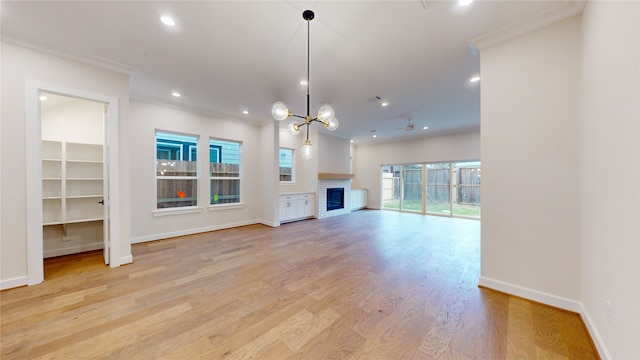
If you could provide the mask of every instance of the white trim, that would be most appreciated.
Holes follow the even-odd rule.
[[[25,80],[25,143],[30,145],[25,148],[26,164],[26,209],[28,214],[26,231],[27,237],[27,271],[28,285],[38,284],[44,280],[43,254],[42,217],[42,189],[41,180],[42,176],[41,161],[41,125],[39,99],[39,91],[46,91],[102,102],[108,105],[108,111],[105,118],[106,122],[105,134],[107,135],[109,152],[108,151],[109,172],[108,176],[109,192],[108,196],[109,212],[110,255],[109,264],[111,268],[120,266],[120,246],[122,239],[120,239],[120,197],[119,146],[119,103],[117,98],[89,92],[31,80]]]
[[[576,313],[580,313],[582,306],[580,302],[555,295],[546,293],[497,280],[480,276],[479,281],[479,286],[482,286],[502,292],[514,295],[555,307],[571,311]]]
[[[208,211],[219,211],[235,209],[242,209],[246,207],[245,203],[239,202],[241,203],[238,203],[218,204],[208,206]]]
[[[22,277],[18,277],[4,280],[0,280],[0,290],[4,290],[18,287],[28,285],[28,276],[20,276]]]
[[[133,258],[131,254],[120,258],[120,265],[123,265],[133,263]]]
[[[83,244],[71,247],[67,247],[60,249],[53,249],[44,251],[44,257],[47,258],[72,254],[103,249],[104,246],[104,242],[95,242],[97,243]]]
[[[105,130],[108,136],[104,145],[108,150],[108,167],[109,171],[108,176],[108,203],[109,217],[108,221],[109,227],[109,267],[114,268],[120,266],[120,245],[122,241],[120,237],[121,233],[120,224],[121,205],[120,182],[120,163],[119,159],[120,155],[119,126],[119,103],[117,98],[107,97],[105,102],[108,103],[106,118],[107,126]]]
[[[280,225],[280,223],[279,222],[275,222],[262,219],[261,219],[256,222],[258,223],[266,226],[273,227],[279,227]]]
[[[152,211],[153,216],[167,216],[187,214],[197,213],[201,213],[203,209],[202,207],[179,207],[177,208],[171,208],[157,209]]]
[[[468,45],[472,54],[477,55],[479,51],[497,44],[506,41],[564,20],[577,15],[581,14],[586,4],[586,0],[576,0],[559,2],[557,6],[549,10],[534,15],[523,21],[505,26],[470,40]]]
[[[601,359],[611,359],[611,356],[607,349],[603,340],[582,302],[577,301],[527,288],[497,280],[480,276],[478,285],[484,287],[502,292],[508,294],[518,296],[530,300],[580,314],[595,345]]]
[[[43,240],[42,227],[43,223],[42,192],[42,183],[41,148],[42,148],[40,112],[38,91],[44,87],[27,79],[25,86],[25,144],[29,144],[25,148],[26,192],[26,213],[31,215],[27,217],[26,231],[27,243],[27,284],[32,285],[40,283],[44,280],[43,249]]]
[[[591,336],[593,342],[599,354],[602,359],[613,359],[608,350],[606,346],[604,341],[599,333],[588,312],[584,306],[584,304],[581,304],[581,309],[580,313],[585,324]]]
[[[188,235],[213,231],[225,229],[262,223],[262,221],[252,220],[248,220],[239,222],[213,226],[183,230],[172,232],[157,234],[135,237],[132,238],[131,243],[133,244],[159,240]]]
[[[53,55],[65,59],[71,60],[85,64],[92,65],[104,69],[120,73],[129,76],[131,76],[138,70],[127,65],[115,62],[111,60],[84,53],[78,52],[68,48],[64,48],[54,47],[50,45],[43,46],[10,38],[3,36],[2,40],[9,43],[33,50]]]

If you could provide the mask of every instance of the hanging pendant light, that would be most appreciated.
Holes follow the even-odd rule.
[[[326,104],[321,106],[316,117],[312,118],[310,115],[309,75],[310,43],[310,22],[314,17],[314,12],[306,9],[303,13],[303,19],[307,21],[308,29],[307,40],[308,44],[307,59],[307,111],[306,116],[292,114],[286,105],[280,101],[274,103],[271,112],[273,118],[278,121],[282,121],[291,117],[296,117],[304,120],[300,124],[296,121],[290,123],[288,127],[289,131],[295,135],[299,134],[302,127],[306,125],[306,139],[301,149],[302,159],[311,159],[313,156],[313,150],[312,145],[309,139],[309,128],[312,122],[317,122],[322,124],[328,131],[334,131],[339,127],[339,122],[335,117],[335,113],[332,107]]]

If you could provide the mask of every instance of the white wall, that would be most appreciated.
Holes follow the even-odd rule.
[[[302,158],[300,149],[305,140],[306,134],[306,127],[303,127],[298,135],[292,135],[287,128],[280,128],[279,141],[280,147],[289,148],[294,150],[294,161],[295,181],[292,183],[280,183],[280,193],[303,192],[317,192],[318,180],[317,176],[319,172],[328,173],[350,173],[350,144],[348,140],[327,134],[321,133],[317,131],[316,125],[311,125],[309,139],[312,144],[313,158],[306,160]]]
[[[598,2],[588,2],[583,14],[580,143],[580,208],[581,216],[580,227],[582,263],[581,270],[581,299],[593,326],[598,332],[609,353],[601,355],[615,359],[640,359],[640,144],[640,82],[639,65],[640,23],[639,19],[640,9],[638,2]],[[606,301],[611,301],[611,314],[607,314]]]
[[[322,133],[318,133],[318,147],[319,151],[318,156],[318,172],[325,173],[333,173],[346,174],[350,173],[350,140]]]
[[[447,161],[453,161],[476,160],[480,159],[480,131],[468,132],[430,137],[416,140],[367,145],[358,145],[353,147],[353,171],[355,176],[351,187],[368,189],[368,208],[380,208],[381,184],[381,165],[388,164],[402,164]]]
[[[580,297],[579,195],[578,140],[579,107],[578,102],[580,39],[580,17],[575,17],[482,50],[481,57],[482,207],[481,284],[519,295],[536,296],[548,303],[556,300],[559,307],[576,306],[573,302]],[[517,294],[518,289],[535,293]]]
[[[221,119],[169,107],[132,100],[130,108],[131,133],[136,134],[131,143],[131,160],[132,208],[132,242],[138,242],[159,239],[168,237],[260,222],[262,205],[259,182],[262,178],[260,168],[260,153],[268,149],[260,149],[260,127],[228,119]],[[199,149],[208,149],[209,137],[242,142],[241,175],[241,199],[245,207],[211,211],[222,207],[209,208],[209,180],[203,181],[201,175],[198,190],[199,212],[164,216],[153,216],[156,205],[156,190],[155,167],[156,158],[155,143],[155,130],[181,133],[199,136]],[[200,175],[209,173],[208,152],[201,159],[199,166]]]
[[[317,155],[317,150],[318,146],[317,139],[317,132],[310,133],[310,140],[313,144],[315,157],[308,160],[302,159],[300,149],[305,139],[304,129],[297,135],[293,135],[285,128],[280,128],[279,137],[279,141],[280,147],[290,148],[294,150],[294,161],[295,181],[291,183],[280,182],[280,193],[301,192],[315,192],[317,185],[318,162]]]
[[[259,161],[260,171],[262,175],[258,185],[261,210],[261,222],[266,225],[271,226],[279,226],[279,197],[277,192],[279,181],[279,127],[275,121],[264,125],[260,129],[260,150],[258,155]]]
[[[45,102],[41,108],[41,131],[42,139],[63,142],[71,142],[104,145],[104,124],[105,104],[81,99],[68,98],[68,101],[56,106],[50,106]],[[104,248],[103,235],[103,221],[94,221],[92,222],[80,223],[61,225],[55,225],[45,226],[43,230],[43,248],[44,258],[100,249]]]
[[[120,234],[112,234],[113,241],[120,241],[120,259],[131,259],[130,241],[129,186],[128,147],[128,109],[129,103],[128,78],[125,74],[103,69],[50,55],[11,44],[2,41],[1,62],[1,86],[3,91],[0,96],[2,105],[1,116],[2,137],[0,143],[2,158],[2,186],[1,191],[2,205],[0,213],[4,226],[0,229],[0,280],[3,286],[18,284],[27,276],[26,196],[25,149],[35,144],[25,143],[26,127],[26,80],[35,81],[116,98],[119,100],[120,129],[120,177],[112,180],[119,183],[121,195],[120,228]]]
[[[95,144],[104,144],[104,131],[103,127],[104,113],[104,104],[102,103],[80,99],[74,99],[51,108],[43,108],[41,111],[41,125],[42,139],[47,140]]]

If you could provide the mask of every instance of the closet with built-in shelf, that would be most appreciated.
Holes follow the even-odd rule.
[[[43,168],[43,225],[64,225],[74,223],[98,221],[103,221],[103,212],[100,206],[103,196],[103,174],[102,145],[52,141],[43,140],[42,144],[43,154],[42,162]]]
[[[41,105],[42,137],[41,147],[42,151],[42,204],[43,240],[44,258],[100,249],[104,247],[103,221],[104,217],[104,171],[103,126],[104,104],[73,98],[65,99],[53,94],[47,94],[47,101],[51,100],[55,104],[48,106]]]

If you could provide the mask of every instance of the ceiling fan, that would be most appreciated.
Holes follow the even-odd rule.
[[[399,129],[407,131],[412,131],[416,125],[411,122],[411,117],[407,117],[407,125],[404,127]]]

